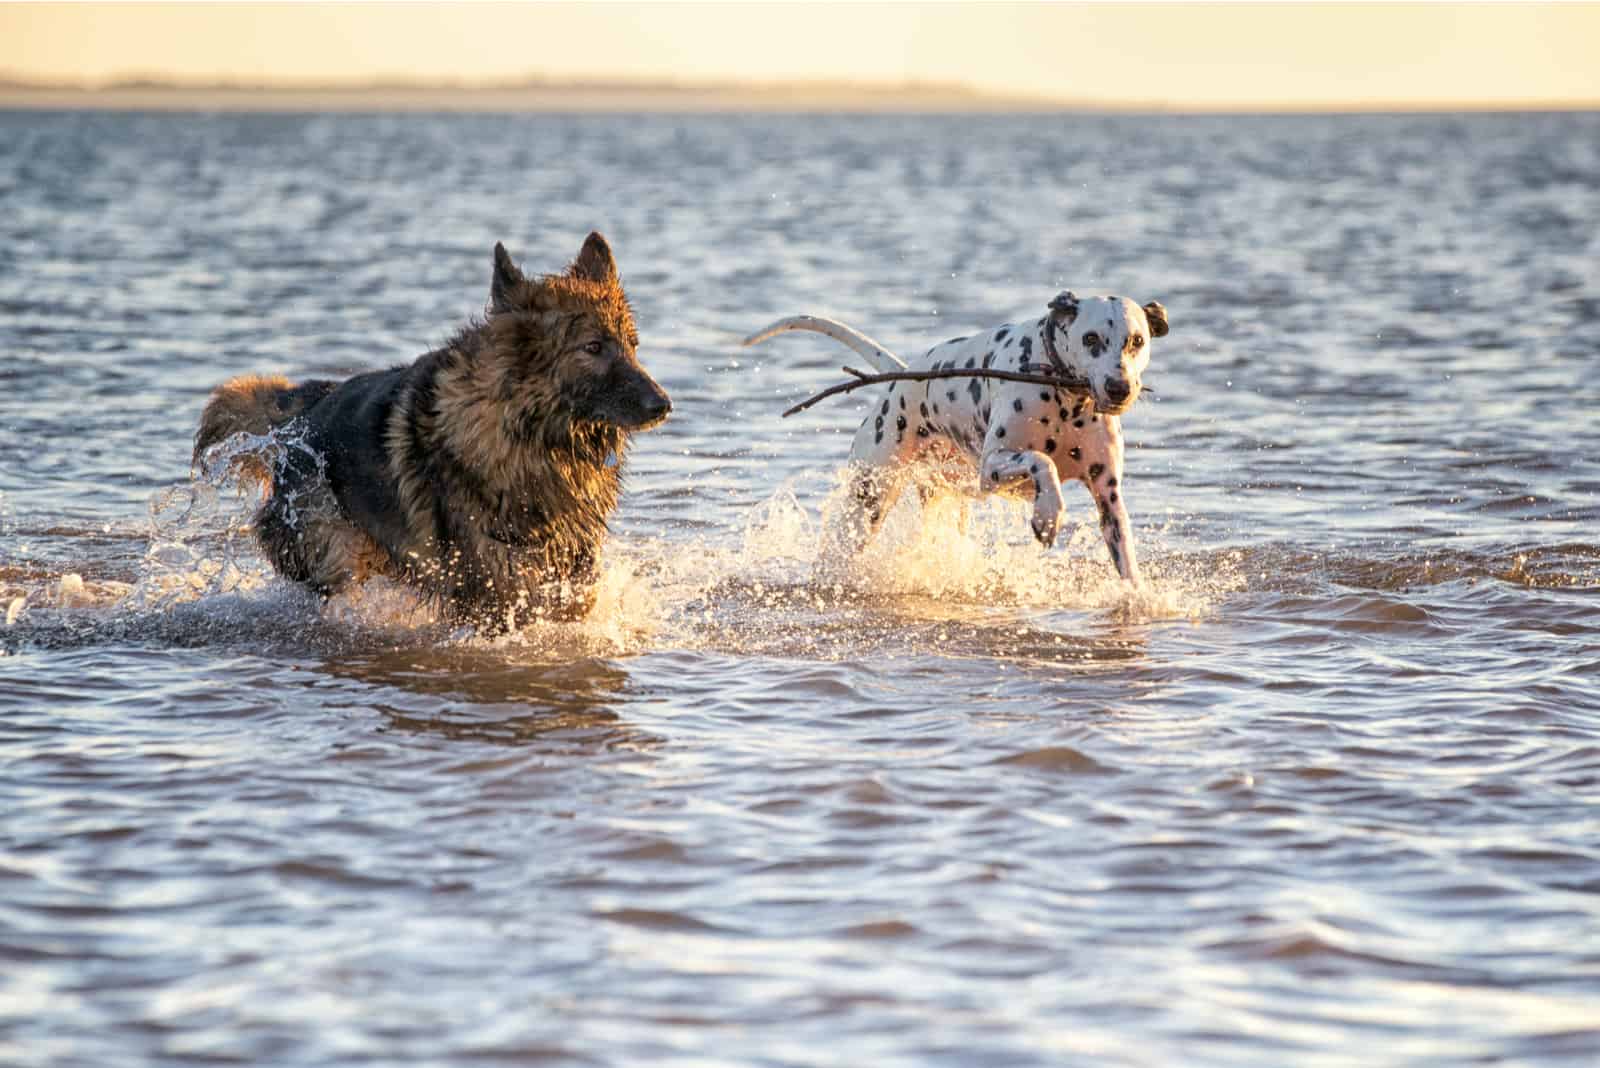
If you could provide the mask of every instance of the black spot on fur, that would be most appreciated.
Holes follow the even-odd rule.
[[[1085,426],[1085,422],[1080,419],[1074,421],[1074,427],[1078,429],[1083,429]]]
[[[954,402],[956,399],[956,392],[953,390],[947,390],[947,400],[950,402]]]
[[[992,367],[995,355],[992,349],[985,354],[982,361],[982,366],[986,369]]]
[[[979,379],[975,378],[971,380],[968,390],[971,396],[973,403],[979,403],[981,399],[982,388]]]
[[[1040,395],[1041,401],[1049,401],[1051,398],[1051,393],[1047,390],[1041,390]]]
[[[904,396],[899,397],[899,407],[903,412],[906,408],[906,400]]]
[[[1072,447],[1069,452],[1069,457],[1075,461],[1081,461],[1082,457],[1082,452],[1080,447]]]
[[[1023,402],[1019,399],[1015,399],[1013,403],[1014,411],[1020,413],[1024,410]]]
[[[905,430],[907,426],[907,418],[903,415],[898,415],[896,421],[897,429],[901,431]]]
[[[1088,473],[1090,480],[1098,480],[1104,472],[1104,465],[1097,463],[1090,466]]]
[[[882,404],[880,411],[880,414],[887,415],[890,405],[889,400],[885,399]]]
[[[925,401],[920,404],[920,414],[926,419],[929,415],[929,410],[928,405]]]
[[[1009,327],[1004,327],[997,331],[994,338],[996,342],[1003,341],[1007,336],[1009,331]]]
[[[1031,355],[1033,339],[1025,336],[1018,339],[1018,344],[1025,362]]]
[[[966,362],[965,367],[967,369],[975,369],[976,361],[976,357],[969,357]]]
[[[1046,439],[1044,446],[1044,451],[1047,453],[1053,453],[1056,447],[1056,442],[1052,439]]]

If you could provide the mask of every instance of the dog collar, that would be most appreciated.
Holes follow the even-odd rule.
[[[1043,348],[1054,372],[1070,386],[1085,390],[1088,386],[1088,381],[1073,374],[1059,355],[1053,340],[1057,325],[1054,313],[1046,316],[1046,326],[1042,332]]]

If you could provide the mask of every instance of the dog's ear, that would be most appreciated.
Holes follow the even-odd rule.
[[[1153,301],[1143,305],[1152,336],[1157,338],[1167,336],[1169,329],[1166,309],[1158,302]]]
[[[1063,291],[1050,301],[1048,307],[1050,311],[1063,317],[1065,322],[1069,324],[1075,320],[1079,310],[1079,300],[1073,292]]]
[[[615,285],[619,283],[619,276],[615,260],[609,245],[604,237],[598,232],[590,232],[570,270],[571,275],[606,285]]]
[[[490,305],[493,312],[498,313],[511,309],[510,298],[515,288],[525,280],[523,275],[513,262],[502,243],[496,242],[493,253],[493,270],[490,293]]]

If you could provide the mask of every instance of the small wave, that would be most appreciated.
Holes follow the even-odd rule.
[[[1232,562],[1250,589],[1277,592],[1315,592],[1329,585],[1365,590],[1404,592],[1452,583],[1498,582],[1526,588],[1578,591],[1600,590],[1600,546],[1575,541],[1547,545],[1495,544],[1461,548],[1448,545],[1418,550],[1407,545],[1397,550],[1388,545],[1358,546],[1323,552],[1278,544],[1267,544],[1233,551]]]

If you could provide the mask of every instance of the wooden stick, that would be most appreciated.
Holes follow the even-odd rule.
[[[1023,373],[986,369],[953,369],[918,371],[898,371],[870,375],[850,367],[842,367],[843,372],[852,376],[853,380],[837,384],[786,410],[781,416],[785,418],[804,410],[831,396],[852,391],[856,389],[885,382],[908,380],[927,380],[951,378],[989,378],[1037,384],[1065,391],[1078,396],[1091,396],[1088,381],[1051,375]]]

